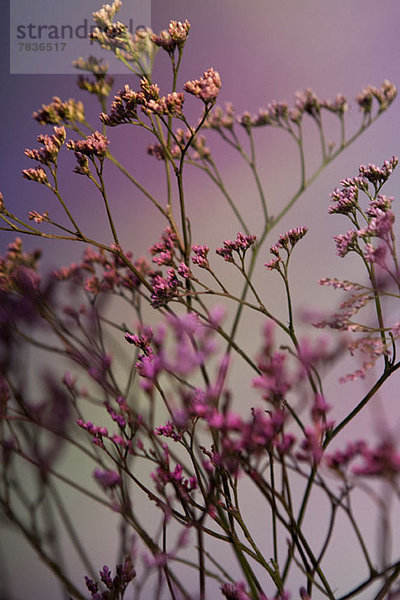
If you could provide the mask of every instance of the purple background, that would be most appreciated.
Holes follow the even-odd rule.
[[[351,100],[367,84],[379,85],[386,77],[400,85],[399,68],[400,40],[399,36],[400,4],[397,0],[336,0],[332,2],[316,0],[254,0],[246,3],[238,0],[207,0],[200,2],[177,0],[155,0],[152,4],[153,27],[155,31],[167,26],[169,19],[188,19],[192,26],[180,77],[180,84],[197,77],[211,65],[220,72],[223,84],[220,101],[232,100],[239,114],[246,109],[253,113],[273,99],[292,101],[296,89],[312,87],[320,98],[332,98],[340,91]],[[373,162],[379,164],[399,151],[400,123],[398,101],[357,142],[328,167],[266,243],[266,250],[277,234],[290,227],[306,224],[311,230],[300,248],[293,275],[299,304],[334,304],[339,298],[334,292],[319,289],[316,282],[322,276],[357,277],[357,263],[345,263],[336,257],[332,234],[344,231],[345,221],[327,215],[328,196],[341,178],[355,175],[359,164]],[[74,87],[74,76],[17,76],[8,74],[8,18],[6,7],[2,2],[1,104],[2,124],[1,164],[2,172],[0,189],[10,210],[22,216],[29,210],[57,212],[52,198],[43,187],[23,180],[19,171],[34,165],[23,154],[25,147],[35,147],[37,134],[44,130],[29,117],[43,103],[48,103],[53,95],[86,99],[92,116],[98,111],[95,102]],[[112,202],[123,246],[140,255],[158,238],[163,224],[146,201],[110,167],[109,174]],[[297,154],[283,133],[265,129],[257,135],[259,163],[273,214],[296,188],[298,180]],[[191,173],[187,185],[188,203],[193,223],[194,241],[214,247],[239,230],[219,194],[196,173]],[[145,154],[146,137],[132,128],[119,128],[110,133],[114,152],[160,199],[163,185],[162,165]],[[27,597],[26,583],[31,600],[58,593],[48,574],[25,549],[19,538],[10,536],[7,567],[11,578],[22,577],[15,589],[19,598]],[[70,207],[79,218],[83,228],[109,239],[102,207],[90,186],[79,176],[72,176],[73,160],[69,156],[61,180]],[[218,152],[219,165],[256,233],[258,220],[253,183],[231,152]],[[359,431],[375,431],[378,419],[385,411],[394,425],[400,414],[395,412],[394,384],[383,391],[385,410],[376,402],[360,421]],[[42,243],[26,238],[26,247],[48,247],[45,266],[64,264],[80,256],[78,245],[70,246],[63,243]],[[84,517],[82,526],[93,541],[99,566],[106,560],[100,550],[112,533],[112,524],[97,526],[101,514],[94,512],[95,523]],[[330,402],[335,402],[335,419],[346,413],[354,395],[367,383],[345,388],[332,384]],[[338,545],[331,562],[343,570],[339,586],[351,585],[353,568],[349,570],[348,543],[344,534],[342,546]],[[165,76],[166,57],[160,54],[153,78],[168,93],[168,80]],[[259,334],[250,328],[243,339],[255,356],[260,344]],[[307,150],[315,162],[318,155],[317,139],[310,134]],[[278,311],[280,302],[270,278],[270,303]],[[351,130],[359,120],[357,108],[352,100],[352,115],[347,119]],[[128,75],[116,77],[116,90],[128,81],[134,87],[134,79]],[[399,175],[395,175],[386,192],[398,195]],[[195,123],[199,109],[194,101],[187,102]],[[1,233],[0,242],[2,251],[13,236]],[[368,504],[359,507],[369,520]],[[71,503],[79,499],[71,494]],[[85,511],[83,502],[78,512]],[[372,541],[376,529],[371,528]]]

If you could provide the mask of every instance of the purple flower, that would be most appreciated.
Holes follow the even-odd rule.
[[[158,274],[153,277],[152,286],[152,292],[151,296],[152,304],[155,308],[165,305],[176,296],[177,288],[181,285],[175,273],[174,269],[170,268],[167,272],[167,279]]]
[[[112,489],[118,485],[121,481],[120,475],[116,471],[96,469],[94,472],[94,477],[104,490]]]
[[[230,262],[234,262],[233,253],[234,251],[242,258],[243,258],[247,250],[255,243],[256,239],[256,235],[245,235],[239,232],[235,240],[225,240],[222,247],[218,248],[216,251],[217,254],[223,257],[225,261]]]
[[[195,256],[192,257],[192,262],[202,268],[209,269],[209,264],[207,256],[209,251],[207,244],[202,246],[197,244],[192,244],[192,251],[194,252]]]
[[[338,234],[333,236],[336,244],[337,250],[337,255],[344,258],[348,252],[358,249],[357,238],[357,232],[353,230],[349,230],[346,234]]]

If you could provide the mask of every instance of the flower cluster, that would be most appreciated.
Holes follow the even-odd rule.
[[[99,43],[101,47],[114,53],[118,59],[132,63],[132,69],[139,74],[150,75],[152,65],[157,47],[152,41],[153,31],[149,28],[143,27],[137,28],[133,36],[129,31],[127,26],[120,22],[113,22],[115,15],[120,9],[122,4],[120,0],[114,0],[112,5],[106,4],[98,11],[92,14],[97,26],[90,33],[90,39]]]
[[[46,166],[55,165],[57,161],[58,154],[66,138],[66,132],[64,126],[60,127],[54,127],[54,134],[50,136],[46,134],[37,136],[37,141],[44,146],[40,149],[26,149],[25,154],[27,157],[37,161]]]
[[[83,155],[89,158],[93,158],[95,157],[101,160],[105,158],[107,151],[107,145],[109,144],[109,140],[104,135],[97,131],[90,135],[85,139],[74,141],[70,140],[67,144],[67,148],[71,149],[77,154]]]
[[[234,108],[232,103],[226,103],[224,109],[219,106],[215,106],[213,110],[208,114],[203,127],[218,130],[226,129],[230,130],[233,128],[235,121],[235,113]]]
[[[221,88],[221,80],[218,72],[212,68],[212,67],[203,72],[203,76],[198,79],[186,82],[184,86],[184,90],[189,93],[202,100],[206,104],[215,102]]]
[[[216,249],[216,253],[224,258],[225,261],[230,262],[234,262],[233,252],[236,252],[243,261],[246,251],[255,243],[256,239],[256,235],[246,235],[239,232],[235,240],[225,240],[222,247]]]
[[[192,246],[192,250],[194,254],[192,258],[192,262],[202,268],[209,269],[209,263],[208,258],[209,248],[207,245],[203,245],[193,244]]]
[[[98,590],[100,585],[87,576],[85,576],[85,582],[87,588],[91,594],[91,600],[108,600],[111,598],[123,598],[126,589],[130,582],[136,577],[136,573],[132,563],[132,558],[128,555],[122,564],[117,565],[116,570],[116,575],[112,578],[110,569],[106,564],[99,572],[101,582],[104,584],[106,590],[102,592]]]
[[[153,114],[174,116],[178,117],[182,115],[182,108],[184,100],[184,95],[180,92],[173,92],[165,96],[160,97],[160,91],[158,86],[154,84],[150,84],[146,78],[141,78],[141,88],[139,92],[135,92],[127,85],[114,96],[114,100],[111,106],[110,114],[101,113],[100,118],[103,123],[108,126],[116,126],[125,123],[139,122],[138,111],[139,106],[145,114],[149,116]]]
[[[170,228],[166,228],[162,235],[161,241],[155,244],[150,248],[150,252],[153,256],[153,261],[160,266],[162,265],[173,266],[175,263],[175,249],[178,248],[178,239],[176,233]]]
[[[319,100],[313,91],[310,88],[296,92],[295,99],[295,106],[291,109],[286,101],[273,101],[265,108],[259,110],[258,114],[252,115],[247,111],[237,118],[238,123],[248,130],[253,127],[257,127],[269,125],[281,127],[287,129],[291,129],[292,124],[300,124],[305,113],[308,114],[318,121],[321,116],[321,111],[324,109],[342,118],[348,107],[348,101],[342,94],[338,94],[334,101],[326,100]],[[385,80],[380,88],[376,88],[372,86],[367,86],[355,99],[366,115],[372,112],[374,98],[378,99],[379,107],[379,112],[386,110],[393,101],[397,93],[394,84],[387,80]]]
[[[78,75],[77,84],[79,88],[97,96],[101,103],[110,93],[114,80],[111,76],[107,75],[108,67],[108,63],[103,63],[102,59],[98,59],[90,55],[87,60],[80,58],[73,62],[75,68],[91,73],[94,76],[91,78],[85,75]]]
[[[352,466],[351,472],[357,476],[362,476],[384,478],[391,480],[400,473],[400,455],[396,450],[395,443],[390,439],[381,442],[376,448],[372,449],[365,440],[361,440],[354,442],[350,442],[344,450],[338,450],[325,456],[326,463],[331,469],[345,472],[351,462],[359,458],[360,462]]]
[[[166,278],[157,273],[152,278],[152,286],[151,299],[153,308],[158,308],[165,305],[170,301],[176,297],[177,291],[182,284],[178,279],[175,270],[172,268],[168,268]]]
[[[68,266],[53,271],[53,277],[60,281],[65,281],[69,280],[73,282],[82,283],[85,290],[95,296],[102,292],[110,292],[127,290],[134,293],[140,287],[141,283],[146,277],[150,277],[154,272],[148,262],[144,257],[132,262],[135,272],[115,255],[109,256],[102,250],[97,252],[88,246],[84,252],[82,261],[78,263],[73,263]],[[132,259],[132,254],[126,251],[125,256],[130,262]],[[140,278],[136,275],[139,274]]]
[[[287,262],[289,259],[292,251],[297,242],[305,236],[308,230],[306,226],[300,226],[302,227],[293,228],[286,232],[280,235],[277,243],[270,247],[270,252],[275,257],[264,264],[269,270],[280,269],[280,263],[283,263],[280,253],[281,250],[285,250],[287,255]]]
[[[173,54],[176,48],[182,50],[188,36],[190,28],[190,23],[186,20],[183,22],[171,20],[168,27],[168,30],[162,30],[159,35],[153,34],[151,38],[155,45],[160,47],[167,51],[168,53]]]
[[[22,172],[23,177],[28,180],[40,183],[50,187],[51,185],[49,181],[45,170],[41,167],[36,167],[34,168],[24,169]]]
[[[40,277],[37,271],[38,267],[38,262],[41,256],[41,252],[37,250],[29,252],[24,252],[22,238],[16,238],[13,242],[8,245],[7,251],[4,257],[0,257],[0,291],[4,291],[17,289],[18,280],[21,284],[24,278],[26,282],[30,281],[31,285],[31,294],[34,289],[39,289]]]
[[[388,268],[385,260],[386,252],[393,253],[392,241],[393,237],[393,227],[395,216],[391,208],[393,199],[379,193],[381,188],[390,176],[398,163],[398,157],[385,161],[381,168],[373,164],[360,166],[358,177],[341,180],[342,188],[336,188],[331,196],[332,203],[328,209],[330,214],[342,214],[348,217],[355,227],[344,234],[338,234],[334,236],[338,254],[341,258],[345,256],[353,250],[362,256],[369,262],[379,264],[384,270]],[[361,198],[360,193],[368,197],[368,207],[364,210],[360,204]],[[372,238],[379,238],[385,244],[375,247],[371,244]],[[359,222],[361,217],[364,221],[366,226],[360,227]],[[369,185],[374,187],[374,193],[369,192]],[[364,249],[359,243],[364,242]]]
[[[378,102],[379,108],[379,112],[386,110],[396,97],[397,93],[395,85],[387,79],[382,84],[380,89],[370,85],[364,88],[360,94],[356,98],[357,102],[364,114],[370,114],[372,111],[374,98]]]
[[[84,104],[80,101],[75,101],[74,99],[70,99],[63,102],[59,97],[54,96],[51,103],[47,105],[42,105],[41,109],[33,113],[34,119],[38,121],[41,125],[45,125],[49,124],[58,125],[63,123],[67,125],[73,125],[76,123],[84,123],[85,121]]]

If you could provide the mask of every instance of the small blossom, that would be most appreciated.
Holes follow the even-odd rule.
[[[325,286],[330,286],[336,289],[340,289],[344,291],[352,291],[359,290],[363,289],[363,286],[359,284],[344,280],[339,280],[336,278],[330,279],[332,278],[324,278],[319,280],[318,284]]]
[[[356,210],[358,201],[358,188],[352,185],[350,186],[346,186],[342,191],[337,187],[330,196],[334,203],[330,205],[328,211],[331,214],[337,213],[338,214],[354,214]]]
[[[321,100],[320,104],[321,108],[324,108],[340,116],[342,116],[348,109],[348,102],[346,98],[342,94],[338,94],[334,101]]]
[[[43,145],[43,148],[30,150],[31,149],[25,149],[25,155],[30,158],[48,166],[52,164],[56,164],[59,151],[66,138],[66,132],[64,127],[54,127],[54,135],[51,136],[47,135],[39,135],[36,140]]]
[[[234,116],[235,112],[232,103],[225,103],[225,110],[219,106],[215,106],[211,112],[208,115],[205,121],[204,126],[206,128],[210,128],[218,130],[225,129],[232,129],[234,125],[235,120]]]
[[[79,75],[77,79],[77,84],[79,88],[97,96],[101,100],[103,100],[109,96],[114,81],[111,76],[105,76],[96,78],[98,79],[93,79],[83,75]]]
[[[167,277],[166,279],[159,275],[155,275],[152,282],[152,293],[151,295],[152,305],[157,308],[166,304],[176,296],[177,288],[181,285],[176,276],[174,269],[170,268],[167,272]]]
[[[305,236],[308,230],[306,226],[302,226],[291,229],[283,234],[280,235],[277,244],[278,247],[288,250],[293,248],[297,243],[301,239]]]
[[[215,101],[221,88],[221,80],[218,72],[211,68],[204,72],[202,77],[199,79],[186,82],[184,86],[184,90],[202,100],[207,104],[207,103]]]
[[[192,274],[189,268],[185,263],[181,262],[178,267],[178,274],[185,279],[188,279],[192,277]]]
[[[48,211],[46,211],[42,214],[41,214],[36,211],[32,211],[28,212],[29,220],[32,220],[37,223],[47,222],[49,220]]]
[[[24,169],[22,172],[23,177],[31,181],[37,182],[46,185],[50,188],[50,184],[48,180],[47,175],[45,171],[42,167],[35,167],[37,168]]]
[[[275,257],[266,262],[264,266],[269,270],[279,270],[280,268],[280,264],[282,263],[282,259],[279,257]]]
[[[234,262],[233,255],[232,253],[234,252],[238,253],[241,258],[243,258],[247,250],[255,243],[256,239],[256,235],[245,235],[239,232],[235,240],[225,240],[222,247],[217,249],[216,253],[224,258],[225,261],[230,262]]]
[[[178,248],[178,239],[176,233],[170,228],[166,228],[162,235],[161,241],[155,244],[150,248],[150,252],[153,256],[153,262],[157,263],[159,266],[164,265],[173,265],[175,256],[175,249]]]
[[[397,93],[395,85],[388,80],[385,80],[379,89],[370,85],[364,88],[360,94],[356,97],[356,101],[365,114],[369,114],[372,112],[373,100],[376,99],[379,105],[379,112],[386,110],[396,97]]]
[[[96,469],[94,473],[94,477],[104,490],[111,489],[117,486],[121,481],[120,475],[116,472],[111,470],[106,470]]]
[[[357,232],[353,230],[349,230],[346,234],[338,234],[333,236],[336,244],[337,251],[337,255],[343,258],[351,251],[355,251],[358,247],[357,242]]]
[[[375,187],[382,186],[388,179],[398,164],[398,158],[394,155],[392,159],[385,161],[381,168],[380,168],[373,164],[363,165],[359,166],[359,173],[360,177],[364,178],[374,185]]]
[[[71,149],[77,153],[88,157],[89,158],[97,157],[98,159],[103,160],[106,155],[107,151],[107,145],[110,143],[106,136],[97,131],[90,135],[86,139],[75,141],[70,140],[67,144],[67,148]]]
[[[195,255],[192,258],[192,262],[202,268],[209,269],[209,264],[207,256],[209,251],[207,244],[202,246],[197,244],[193,244],[192,249]]]
[[[106,126],[116,126],[123,123],[129,123],[137,121],[137,106],[143,101],[143,97],[138,93],[134,92],[127,84],[125,87],[114,96],[114,100],[111,106],[110,114],[102,113],[100,115],[100,119]]]
[[[354,474],[361,476],[363,475],[368,476],[385,477],[390,479],[397,475],[400,471],[400,454],[396,452],[394,444],[389,440],[384,440],[377,448],[372,450],[365,445],[362,448],[360,452],[362,458],[364,462],[360,465],[354,466],[352,470]]]
[[[157,435],[171,438],[175,441],[179,441],[182,439],[183,435],[182,433],[178,433],[175,428],[172,422],[168,421],[164,426],[160,426],[158,427],[154,430],[156,434]]]
[[[309,88],[304,90],[297,91],[295,95],[296,99],[296,108],[301,112],[306,112],[315,118],[319,118],[320,112],[320,103],[313,91]]]
[[[33,113],[33,118],[43,125],[48,124],[59,125],[60,123],[71,124],[76,122],[81,123],[85,121],[84,106],[82,102],[72,99],[62,102],[60,98],[55,96],[50,104],[46,105],[42,105],[42,108]]]
[[[176,47],[182,48],[185,43],[189,33],[190,28],[190,24],[186,19],[184,22],[173,20],[171,20],[169,24],[168,30],[162,30],[158,36],[154,34],[151,37],[154,44],[162,48],[172,54]]]

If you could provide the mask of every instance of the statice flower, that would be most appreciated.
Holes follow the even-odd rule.
[[[211,67],[204,72],[202,77],[196,80],[186,82],[184,86],[184,90],[189,93],[202,100],[206,104],[215,102],[221,88],[221,80],[218,72]]]
[[[237,253],[241,259],[243,259],[248,249],[255,243],[256,239],[256,235],[246,235],[239,232],[235,240],[225,240],[222,247],[216,249],[216,253],[224,258],[225,261],[230,262],[234,262],[233,251]]]
[[[280,266],[283,262],[282,258],[280,254],[281,250],[285,251],[287,255],[287,262],[289,259],[292,251],[294,247],[306,234],[308,230],[306,226],[293,228],[279,236],[277,243],[270,247],[270,252],[274,257],[265,263],[265,265],[268,270],[276,270],[280,271]]]
[[[292,249],[297,243],[301,239],[305,236],[308,230],[306,226],[302,226],[291,229],[283,234],[280,235],[277,244],[279,247],[284,249],[288,251]]]
[[[41,214],[36,211],[29,211],[28,216],[30,221],[31,220],[32,220],[37,223],[48,222],[49,220],[49,215],[48,210]]]
[[[175,249],[178,248],[178,239],[176,233],[170,228],[166,228],[162,235],[161,241],[155,244],[150,248],[150,252],[153,256],[153,262],[157,263],[159,266],[164,265],[173,266],[175,257]]]
[[[177,432],[175,427],[173,423],[171,421],[167,421],[164,426],[160,426],[156,428],[155,427],[154,433],[155,431],[156,435],[162,436],[173,439],[176,442],[181,440],[183,436],[183,434]]]
[[[103,489],[106,490],[111,489],[115,487],[120,484],[121,480],[120,475],[116,471],[96,469],[94,472],[94,477]]]
[[[234,108],[232,103],[227,102],[224,109],[219,106],[215,106],[212,112],[209,113],[205,121],[204,126],[205,128],[209,128],[217,130],[228,129],[232,129],[234,125],[235,121],[235,113]]]
[[[22,172],[23,177],[30,181],[37,182],[46,185],[50,188],[50,183],[48,180],[47,175],[45,171],[42,167],[37,167],[35,168],[24,169]]]
[[[321,105],[320,102],[313,91],[309,88],[304,90],[297,91],[295,95],[296,101],[295,106],[301,113],[306,112],[311,116],[315,118],[319,118]]]
[[[80,101],[75,101],[74,99],[70,99],[63,102],[59,97],[54,96],[51,103],[47,105],[42,105],[41,109],[33,113],[33,118],[43,125],[48,124],[58,125],[62,123],[69,125],[73,125],[75,123],[84,123],[85,121],[84,104]]]
[[[101,133],[97,131],[90,135],[86,139],[75,141],[70,140],[67,144],[67,148],[74,150],[76,154],[80,154],[85,156],[89,158],[93,158],[95,157],[103,161],[107,153],[107,146],[109,143],[109,139]]]
[[[333,236],[336,244],[337,251],[337,255],[343,258],[351,251],[354,251],[358,249],[357,237],[357,232],[353,230],[349,230],[346,234],[338,234]]]
[[[98,11],[92,14],[97,26],[91,31],[89,38],[99,43],[102,48],[113,51],[117,58],[131,62],[133,70],[140,74],[149,74],[151,69],[157,47],[152,40],[153,33],[151,29],[145,27],[137,28],[133,36],[129,31],[126,25],[118,21],[113,23],[114,16],[120,9],[122,4],[120,0],[114,0],[112,5],[106,4]]]
[[[348,103],[347,99],[344,95],[339,93],[333,101],[327,100],[321,100],[320,104],[321,108],[323,108],[331,112],[341,116],[348,110]]]
[[[394,156],[389,160],[385,161],[381,168],[377,167],[375,164],[361,165],[359,168],[359,176],[365,179],[369,182],[373,184],[376,188],[381,187],[388,179],[398,164],[398,157]]]
[[[116,568],[116,574],[112,579],[111,570],[106,564],[99,572],[100,578],[106,589],[102,593],[99,589],[99,584],[97,583],[87,576],[85,576],[85,583],[87,588],[91,594],[91,600],[109,600],[112,598],[123,598],[127,587],[132,580],[137,576],[133,565],[131,556],[127,556],[122,564],[118,564]]]
[[[58,153],[66,138],[66,132],[64,127],[54,127],[54,135],[40,135],[36,138],[38,142],[43,145],[43,148],[38,149],[26,149],[25,154],[27,157],[37,161],[46,166],[55,165],[57,161]]]
[[[173,20],[171,20],[168,27],[168,30],[162,30],[159,35],[154,34],[150,37],[155,45],[161,47],[169,53],[172,54],[177,47],[180,51],[183,48],[188,36],[190,28],[190,24],[186,19],[184,22]]]
[[[166,305],[170,301],[176,296],[178,288],[181,284],[176,276],[175,270],[171,267],[167,272],[167,277],[165,278],[158,274],[153,277],[151,298],[152,306],[155,308]]]
[[[192,258],[192,262],[202,268],[209,269],[209,264],[207,256],[209,251],[208,245],[204,245],[192,244],[192,251],[194,252],[194,256]]]
[[[361,109],[365,114],[369,114],[372,112],[373,100],[376,99],[379,105],[379,112],[386,110],[396,97],[397,93],[395,85],[388,80],[384,80],[380,88],[375,87],[370,85],[364,88],[360,94],[356,98],[356,100]]]
[[[396,451],[395,446],[391,440],[385,440],[376,448],[372,450],[366,445],[361,446],[360,454],[363,460],[362,464],[353,467],[353,473],[360,476],[370,476],[381,477],[391,479],[400,473],[400,454]]]
[[[358,187],[353,185],[349,185],[340,190],[340,188],[336,188],[330,197],[333,202],[328,209],[329,214],[346,214],[344,215],[355,214],[358,203]]]

